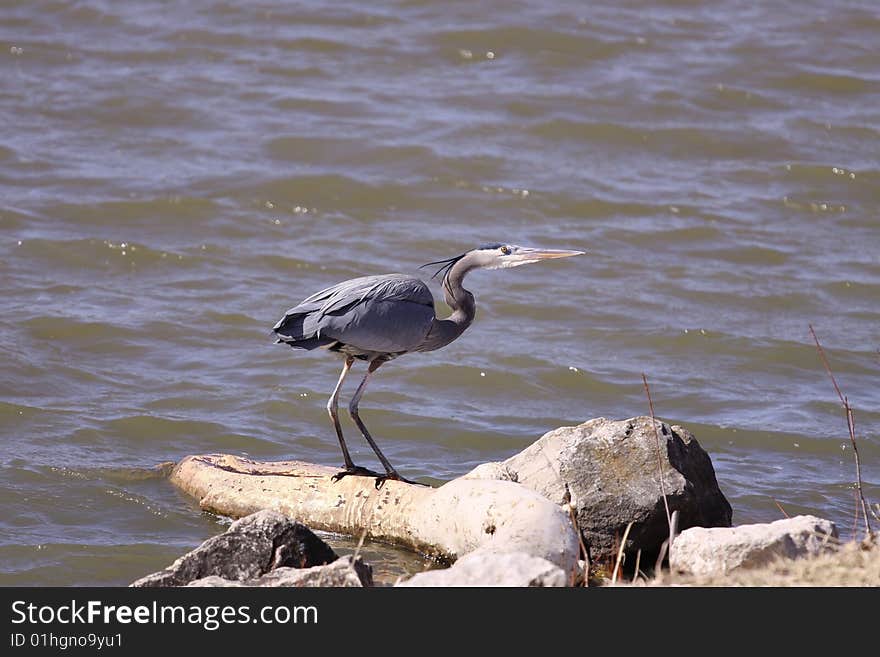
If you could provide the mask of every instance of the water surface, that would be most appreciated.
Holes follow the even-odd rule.
[[[875,2],[647,2],[453,3],[419,0],[383,3],[206,1],[201,3],[20,1],[0,7],[0,282],[0,584],[125,584],[160,567],[225,526],[150,471],[157,463],[217,450],[263,459],[295,458],[336,465],[342,460],[324,407],[341,365],[335,358],[274,346],[267,332],[285,310],[318,289],[349,277],[395,271],[418,274],[417,266],[489,242],[590,250],[586,257],[469,276],[479,306],[476,322],[458,341],[438,352],[401,358],[380,371],[362,403],[363,415],[391,461],[407,476],[436,484],[517,452],[551,429],[596,417],[623,418],[648,413],[640,375],[648,375],[658,416],[688,426],[709,453],[738,523],[775,520],[786,511],[832,518],[845,538],[853,535],[855,472],[843,414],[807,331],[812,322],[853,407],[868,497],[880,502],[880,68],[880,12]],[[368,545],[385,581],[426,566],[419,558]],[[357,460],[372,465],[368,449],[345,419]],[[343,552],[355,545],[330,537]]]

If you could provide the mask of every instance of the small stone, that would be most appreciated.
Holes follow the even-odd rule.
[[[426,571],[398,584],[403,587],[489,586],[520,587],[563,587],[569,584],[562,569],[542,558],[519,552],[511,553],[496,553],[479,551],[464,556],[447,569]]]
[[[838,532],[833,522],[813,516],[797,516],[768,523],[743,525],[729,528],[712,528],[692,527],[682,532],[675,540],[670,551],[670,568],[678,572],[699,575],[712,575],[725,574],[738,568],[752,568],[766,565],[777,559],[794,559],[835,550],[838,545]]]
[[[230,580],[240,581],[257,579],[271,570],[281,567],[307,568],[332,563],[338,558],[332,548],[319,538],[307,527],[276,511],[264,510],[245,517],[231,524],[226,532],[208,539],[195,549],[179,558],[168,568],[139,579],[130,585],[136,587],[183,586],[194,580],[215,576]]]
[[[243,581],[227,579],[214,575],[189,582],[187,587],[361,587],[373,586],[372,568],[359,557],[346,556],[338,559],[333,563],[305,568],[280,567],[272,570],[256,579]]]

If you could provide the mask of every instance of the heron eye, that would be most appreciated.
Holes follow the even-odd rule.
[[[512,252],[509,246],[504,245],[500,247],[501,254],[508,255]]]

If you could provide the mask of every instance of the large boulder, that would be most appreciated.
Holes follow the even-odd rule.
[[[184,586],[193,581],[211,576],[237,581],[255,580],[272,570],[282,567],[305,568],[336,562],[337,556],[333,550],[307,527],[276,511],[263,510],[233,522],[225,533],[209,538],[197,548],[179,558],[168,568],[139,579],[130,585],[136,587]]]
[[[465,556],[454,563],[450,568],[426,571],[396,585],[406,587],[443,587],[482,586],[522,587],[563,587],[571,583],[561,568],[542,558],[519,552],[506,553],[476,552]]]
[[[562,427],[549,432],[526,449],[503,462],[482,464],[465,476],[471,478],[512,480],[530,488],[558,504],[573,506],[578,525],[593,562],[613,563],[621,539],[629,523],[633,523],[626,541],[625,552],[633,556],[641,549],[643,562],[656,556],[669,533],[663,497],[658,479],[658,439],[663,482],[670,512],[679,511],[678,528],[702,527],[729,527],[732,519],[731,506],[719,488],[710,458],[690,432],[682,427],[656,421],[656,437],[651,418],[642,416],[620,421],[597,418],[573,427]]]
[[[798,516],[769,523],[743,525],[730,528],[709,528],[693,527],[681,533],[674,541],[669,555],[670,567],[673,571],[701,576],[722,575],[741,568],[754,568],[767,565],[778,559],[791,559],[817,555],[837,549],[839,542],[837,529],[833,522],[813,516]]]
[[[270,571],[256,579],[248,580],[232,580],[214,575],[192,581],[187,584],[188,587],[368,587],[373,586],[372,568],[359,557],[344,556],[329,564],[304,568],[280,567]]]

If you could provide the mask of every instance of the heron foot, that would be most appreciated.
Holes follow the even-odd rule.
[[[399,481],[407,484],[430,487],[428,484],[424,484],[420,482],[409,480],[401,476],[395,470],[394,472],[383,475],[376,476],[376,481],[375,486],[377,490],[380,490],[384,485],[386,481],[391,480]]]
[[[355,465],[348,467],[344,470],[333,475],[331,479],[334,483],[349,475],[354,476],[381,477],[380,474],[367,468]]]

